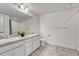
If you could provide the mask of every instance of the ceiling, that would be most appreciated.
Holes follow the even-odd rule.
[[[24,6],[27,6],[29,9],[30,10],[35,14],[38,15],[43,15],[56,12],[67,9],[75,7],[79,7],[79,4],[77,3],[24,3]],[[0,3],[0,12],[3,13],[16,17],[23,19],[26,19],[31,17],[31,16],[24,12],[17,9],[16,5],[12,3]]]
[[[36,13],[40,15],[44,15],[45,14],[57,12],[62,10],[67,9],[74,7],[79,7],[79,4],[77,3],[33,3],[29,4],[29,9]]]
[[[15,5],[10,4],[6,3],[0,3],[0,13],[3,13],[11,16],[14,17],[21,19],[25,19],[24,20],[29,18],[32,17],[28,15],[17,9]],[[15,7],[15,8],[14,9],[14,7]]]

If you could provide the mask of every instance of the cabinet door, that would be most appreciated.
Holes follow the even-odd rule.
[[[3,56],[13,56],[13,50],[11,50],[2,54],[0,55]]]
[[[26,56],[30,55],[33,51],[32,46],[33,46],[32,42],[32,38],[28,38],[30,39],[26,40],[25,45],[25,54]]]
[[[27,56],[31,54],[32,52],[32,43],[28,43],[30,44],[26,44],[25,47],[25,55]]]
[[[34,51],[38,48],[40,47],[40,39],[37,35],[37,37],[34,37],[33,40],[33,51]]]
[[[14,56],[24,56],[24,45],[20,46],[14,49]]]

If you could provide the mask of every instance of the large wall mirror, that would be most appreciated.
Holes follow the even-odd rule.
[[[2,38],[3,37],[7,37],[11,35],[13,36],[14,35],[15,36],[18,30],[24,30],[22,31],[26,32],[26,34],[30,33],[34,33],[34,30],[36,26],[35,27],[36,23],[34,26],[34,22],[35,23],[33,18],[30,18],[26,20],[25,18],[25,20],[23,19],[16,18],[5,14],[0,14],[0,37]],[[35,32],[36,32],[36,31],[35,30]]]
[[[20,22],[14,20],[15,18],[5,14],[0,14],[0,39],[5,37],[9,37],[8,36],[16,34],[16,29],[21,25],[19,24]],[[18,27],[18,25],[19,25],[19,26]]]
[[[4,14],[0,14],[0,38],[5,37],[7,37],[9,34],[9,16]]]
[[[0,16],[0,33],[3,33],[3,29],[4,25],[3,23],[4,21],[2,16]]]

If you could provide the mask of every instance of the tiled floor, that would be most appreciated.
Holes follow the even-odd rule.
[[[57,46],[53,46],[48,44],[45,44],[45,46],[42,46],[31,55],[34,56],[79,56],[79,52],[76,50],[66,48]]]

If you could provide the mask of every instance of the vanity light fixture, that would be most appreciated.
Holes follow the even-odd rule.
[[[3,27],[3,18],[1,16],[1,24]]]
[[[28,8],[25,8],[25,11],[28,12]]]
[[[14,3],[17,5],[18,9],[22,10],[26,12],[28,11],[28,9],[27,5],[26,5],[23,3]]]
[[[23,10],[24,10],[24,6],[22,5],[20,5],[20,9]]]

